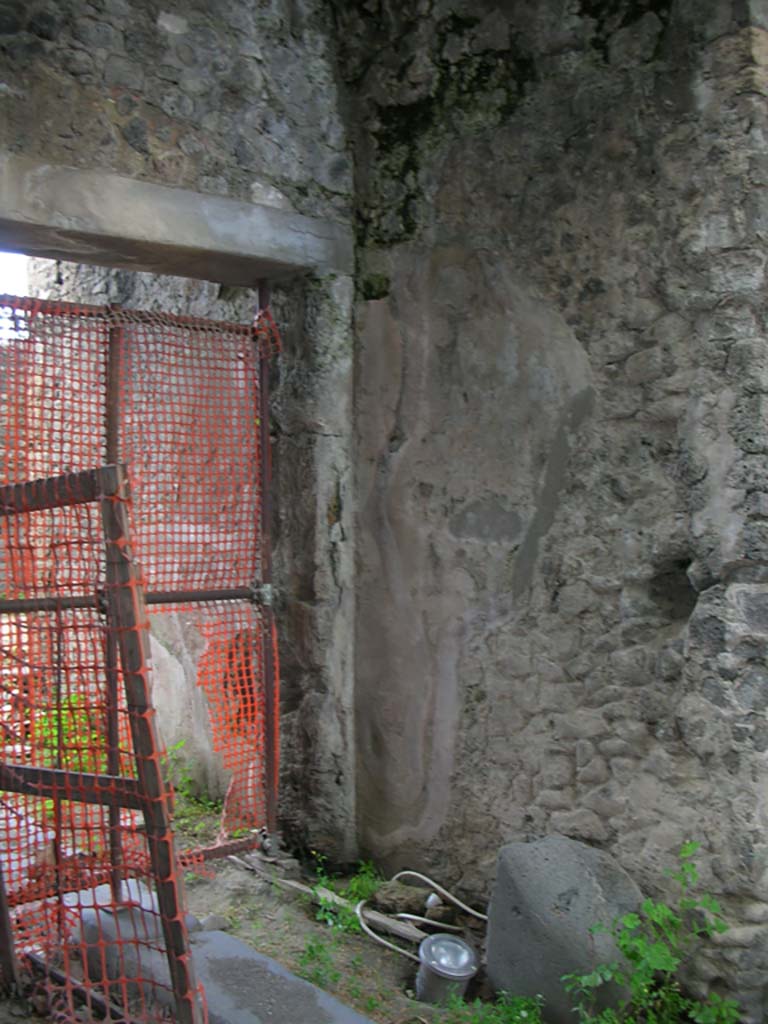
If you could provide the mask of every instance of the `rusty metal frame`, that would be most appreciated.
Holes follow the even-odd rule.
[[[126,310],[116,305],[108,306],[101,306],[52,300],[19,297],[8,294],[0,294],[0,305],[20,310],[32,317],[39,313],[68,316],[74,318],[92,318],[104,320],[107,325],[110,321],[110,312],[119,313],[120,321],[128,323],[148,323],[160,325],[178,326],[204,332],[219,333],[223,328],[229,333],[238,333],[250,338],[254,332],[252,326],[239,323],[223,321],[213,321],[208,319],[165,313],[161,311]]]
[[[107,741],[107,766],[109,774],[118,775],[120,770],[118,705],[118,644],[112,621],[112,610],[108,602],[104,601],[102,610],[105,618],[106,630],[105,647],[106,677]],[[105,418],[104,422],[106,459],[107,464],[115,465],[119,462],[120,367],[123,339],[123,327],[110,326],[107,356]],[[118,901],[121,894],[123,855],[123,847],[120,826],[120,807],[109,805],[110,882],[113,898]]]
[[[0,762],[0,790],[49,799],[60,798],[65,791],[69,801],[105,805],[138,810],[143,809],[144,801],[136,780],[113,774],[93,774],[34,766]]]
[[[14,987],[18,988],[19,983],[18,966],[16,959],[8,901],[3,877],[2,864],[0,864],[0,990]]]
[[[216,588],[182,591],[161,591],[144,593],[144,601],[146,605],[188,604],[206,602],[242,600],[265,606],[268,602],[261,593],[259,585],[232,588]],[[78,596],[66,595],[58,598],[47,597],[3,600],[1,610],[6,613],[16,613],[93,608],[103,609],[104,603],[103,594]]]
[[[259,470],[262,483],[260,536],[261,544],[261,584],[271,592],[272,578],[271,524],[272,514],[271,485],[271,440],[269,411],[270,401],[270,354],[256,338],[257,345],[259,401]],[[265,730],[265,771],[267,828],[271,832],[277,831],[277,794],[278,788],[277,757],[279,724],[276,703],[276,675],[273,645],[274,612],[271,601],[265,602],[262,609],[264,650]],[[258,288],[258,313],[268,310],[270,299],[270,289],[267,281],[260,281]]]
[[[143,596],[129,542],[127,506],[129,491],[124,466],[110,465],[99,469],[0,488],[0,515],[10,515],[99,501],[106,548],[106,580],[105,599],[108,617],[117,631],[117,648],[128,705],[137,779],[28,767],[19,773],[18,766],[0,764],[0,787],[57,798],[64,791],[70,800],[104,804],[110,808],[139,807],[143,813],[176,1008],[176,1019],[183,1024],[203,1024],[204,1014],[197,994],[185,920],[182,911],[171,825],[171,795],[160,770],[160,751],[147,684],[149,655],[146,636],[140,627],[146,620]],[[15,971],[14,948],[6,895],[0,878],[0,939],[5,950],[0,966],[6,971]],[[119,864],[113,865],[113,882],[120,888]],[[9,601],[0,601],[0,614],[9,611]],[[110,744],[117,732],[110,728],[107,735]],[[110,714],[117,715],[116,700]]]

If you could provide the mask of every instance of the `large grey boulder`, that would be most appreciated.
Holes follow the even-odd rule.
[[[541,995],[545,998],[545,1019],[553,1024],[572,1024],[575,1020],[569,997],[560,979],[564,974],[589,972],[595,964],[620,958],[610,935],[589,931],[597,922],[609,926],[615,917],[637,909],[642,898],[639,888],[613,858],[604,852],[568,838],[553,836],[530,843],[511,843],[500,849],[496,878],[489,907],[487,954],[489,980],[495,990],[530,996]]]

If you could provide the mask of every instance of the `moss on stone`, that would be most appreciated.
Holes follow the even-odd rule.
[[[453,13],[436,25],[430,58],[437,73],[430,93],[412,101],[379,106],[376,111],[377,126],[371,131],[377,154],[367,203],[358,211],[357,232],[359,244],[392,245],[414,237],[422,225],[423,196],[419,179],[424,158],[435,153],[446,141],[460,133],[473,134],[497,127],[514,112],[525,92],[527,84],[536,79],[536,70],[530,58],[518,53],[513,43],[505,50],[488,49],[477,53],[468,52],[453,61],[445,57],[445,45],[449,38],[472,32],[481,20],[473,16],[463,17]]]
[[[382,299],[389,295],[391,285],[389,276],[385,274],[371,274],[364,277],[360,285],[360,293],[363,299],[367,301]]]

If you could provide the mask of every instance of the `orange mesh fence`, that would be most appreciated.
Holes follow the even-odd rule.
[[[112,332],[120,361],[120,458],[129,466],[135,502],[132,527],[149,591],[185,591],[250,586],[258,573],[260,548],[259,510],[257,353],[251,328],[233,328],[226,332],[207,324],[164,323],[161,331],[153,320],[132,321],[126,312]]]
[[[256,828],[264,823],[266,790],[276,786],[278,746],[274,727],[269,761],[265,752],[265,707],[278,707],[277,670],[265,678],[263,652],[267,642],[276,667],[272,617],[251,600],[263,576],[262,489],[269,456],[263,449],[259,362],[279,349],[279,334],[269,311],[260,312],[253,326],[113,309],[7,298],[0,300],[15,330],[2,350],[4,403],[0,424],[5,460],[3,481],[10,482],[86,469],[104,462],[121,461],[129,467],[133,497],[132,533],[150,601],[154,595],[164,603],[150,604],[151,615],[172,614],[182,618],[193,649],[201,649],[195,635],[204,638],[203,665],[197,670],[209,704],[211,744],[233,776],[249,777],[260,790],[237,802],[255,809],[251,817],[225,807],[226,829]],[[227,734],[226,700],[215,688],[227,686],[229,647],[237,633],[249,636],[252,646],[247,662],[254,705],[249,736]],[[215,598],[222,596],[239,602],[248,623],[235,621]],[[6,544],[6,573],[12,582],[18,561],[29,555]],[[188,597],[198,602],[191,617]],[[207,592],[211,605],[198,604]],[[234,777],[232,794],[242,787]]]
[[[207,710],[207,739],[228,779],[218,840],[241,837],[273,822],[277,765],[277,665],[274,622],[268,601],[269,553],[261,498],[268,483],[268,439],[259,370],[280,343],[277,329],[266,311],[250,326],[33,300],[1,298],[12,326],[0,343],[0,485],[81,472],[109,463],[126,463],[133,492],[130,559],[127,538],[109,548],[129,579],[109,579],[103,528],[124,514],[102,500],[68,502],[0,517],[0,861],[17,953],[45,962],[51,1005],[68,1020],[83,999],[102,1013],[101,999],[136,1022],[160,1019],[176,996],[176,1020],[201,1020],[196,989],[184,961],[182,903],[169,917],[168,900],[180,898],[179,861],[171,850],[172,802],[162,778],[168,764],[155,735],[166,723],[135,696],[151,692],[147,636],[152,622],[169,621],[191,655],[172,664]],[[180,859],[186,866],[200,864],[205,852],[190,850]],[[176,966],[161,966],[170,953]]]
[[[216,616],[201,624],[206,645],[198,663],[198,682],[206,692],[215,748],[220,752],[224,767],[231,771],[231,780],[225,798],[220,838],[266,825],[264,742],[264,693],[253,684],[263,678],[263,625],[259,611],[241,602],[218,606]]]

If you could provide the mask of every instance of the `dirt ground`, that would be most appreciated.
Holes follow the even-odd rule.
[[[277,961],[297,975],[317,985],[377,1024],[432,1024],[436,1011],[412,998],[417,963],[383,947],[365,935],[333,927],[318,918],[317,908],[302,894],[285,891],[255,872],[248,871],[224,857],[206,862],[202,873],[187,872],[183,878],[188,909],[203,925],[213,914],[225,920],[208,922],[207,927],[220,927]],[[177,792],[175,822],[179,850],[209,846],[215,841],[220,821],[220,807]],[[0,1024],[40,1024],[42,1018],[33,1014],[25,1001],[0,1000]],[[339,880],[337,887],[343,887],[345,880]]]
[[[244,870],[225,860],[212,862],[208,865],[215,873],[213,878],[189,876],[185,879],[189,910],[202,921],[209,914],[223,915],[228,921],[228,931],[266,955],[274,958],[296,974],[316,984],[378,1024],[416,1024],[419,1017],[426,1020],[429,1008],[407,997],[406,990],[412,988],[417,964],[390,951],[363,935],[341,931],[315,919],[316,910],[299,894],[294,895],[281,890],[265,879]]]
[[[9,1001],[0,999],[0,1024],[25,1024],[25,1022],[40,1024],[41,1017],[30,1017],[29,1009],[25,1003],[13,1000]]]

